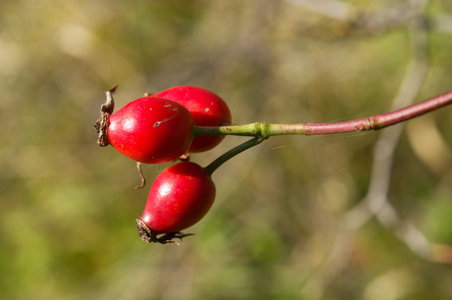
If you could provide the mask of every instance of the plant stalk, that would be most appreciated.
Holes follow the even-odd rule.
[[[206,167],[203,169],[205,170],[207,174],[212,175],[213,172],[224,163],[235,156],[248,149],[259,144],[267,138],[259,137],[254,137],[254,138],[243,143],[226,152],[222,155],[216,159]]]
[[[360,131],[378,130],[419,116],[443,107],[452,103],[452,92],[447,93],[427,100],[398,110],[361,119],[341,122],[319,123],[276,124],[263,122],[259,122],[242,125],[233,125],[216,127],[202,126],[195,126],[193,133],[196,136],[228,135],[251,136],[266,138],[278,135],[312,135],[342,133]]]

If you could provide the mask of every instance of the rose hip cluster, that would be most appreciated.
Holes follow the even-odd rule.
[[[114,103],[111,95],[115,88],[107,92],[107,103],[101,107],[101,117],[95,126],[99,134],[98,144],[102,146],[110,145],[124,155],[140,163],[155,164],[173,161],[181,157],[186,157],[190,153],[207,151],[218,145],[224,137],[220,135],[193,137],[193,126],[221,126],[231,124],[231,113],[226,103],[217,95],[207,90],[198,87],[188,86],[178,86],[133,101],[113,114]],[[146,242],[171,243],[173,238],[180,238],[188,236],[180,231],[195,224],[208,212],[214,201],[216,190],[211,175],[213,171],[188,161],[182,161],[172,165],[161,173],[156,179],[151,188],[142,216],[135,221],[141,238]]]
[[[260,143],[272,135],[308,135],[342,133],[360,131],[378,130],[414,118],[452,103],[452,92],[447,93],[398,110],[357,120],[323,123],[272,124],[261,122],[231,126],[231,112],[223,100],[211,92],[201,88],[189,86],[180,86],[135,100],[113,114],[114,104],[112,94],[116,87],[107,92],[107,102],[101,106],[101,116],[95,125],[98,134],[98,145],[103,146],[110,144],[121,153],[137,162],[138,166],[142,163],[154,164],[180,160],[162,172],[157,178],[151,188],[143,214],[136,222],[140,237],[146,242],[173,243],[172,239],[186,237],[181,231],[197,223],[209,210],[214,200],[216,191],[211,175],[222,164],[239,153]],[[225,135],[253,136],[253,138],[226,152],[204,168],[187,160],[189,153],[207,151],[218,145]]]

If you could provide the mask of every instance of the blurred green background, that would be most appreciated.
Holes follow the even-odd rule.
[[[383,134],[393,129],[376,132],[321,136],[274,137],[225,164],[213,176],[217,186],[217,199],[211,211],[200,223],[185,231],[197,234],[184,240],[180,246],[147,244],[138,238],[134,222],[144,207],[150,182],[169,164],[143,166],[149,185],[140,191],[133,188],[140,183],[134,163],[111,148],[98,148],[93,127],[107,90],[117,83],[116,103],[118,108],[146,93],[180,85],[195,85],[214,91],[229,103],[235,124],[263,121],[281,123],[339,121],[360,118],[389,111],[396,96],[417,102],[452,90],[452,2],[445,0],[419,1],[345,1],[327,0],[203,1],[97,1],[1,0],[0,5],[0,183],[2,194],[0,205],[0,299],[432,299],[452,299],[452,253],[447,245],[452,245],[452,114],[450,106],[407,123],[389,155],[393,162],[388,176],[373,176],[380,153],[373,149]],[[370,186],[378,180],[389,183],[385,213],[379,214],[363,209]],[[204,165],[245,139],[240,137],[227,137],[221,145],[208,153],[193,155],[192,160]]]

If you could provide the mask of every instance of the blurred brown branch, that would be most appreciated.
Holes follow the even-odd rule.
[[[433,243],[410,221],[402,219],[389,200],[388,193],[392,181],[397,179],[392,177],[392,167],[396,148],[401,136],[404,127],[402,123],[382,132],[374,148],[372,171],[367,193],[361,202],[347,212],[344,216],[334,244],[329,257],[325,263],[329,271],[321,270],[327,274],[323,280],[324,288],[345,269],[348,263],[351,253],[354,236],[358,230],[374,217],[379,221],[381,225],[394,233],[414,253],[420,257],[431,262],[452,263],[452,247]],[[429,1],[411,1],[413,7],[407,10],[397,6],[386,16],[380,16],[378,26],[368,18],[365,27],[382,29],[395,24],[392,20],[397,20],[397,23],[404,22],[409,19],[408,26],[410,32],[412,53],[412,57],[398,91],[393,101],[392,109],[397,109],[411,104],[416,98],[423,84],[428,68],[428,30],[424,16],[424,11]],[[397,18],[393,17],[395,12],[399,12]]]
[[[337,33],[341,35],[357,32],[366,32],[370,34],[378,34],[396,28],[405,27],[414,19],[419,17],[418,12],[420,8],[424,8],[428,3],[423,0],[414,0],[394,2],[391,6],[383,7],[379,10],[370,12],[363,8],[358,8],[354,5],[344,1],[334,0],[286,0],[293,4],[335,21],[334,27]],[[424,16],[425,21],[428,25],[430,30],[444,32],[452,35],[452,16],[447,14],[440,14],[433,16]]]

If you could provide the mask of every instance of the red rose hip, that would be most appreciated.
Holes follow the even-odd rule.
[[[180,86],[164,90],[153,95],[154,96],[171,100],[181,104],[188,109],[194,118],[195,125],[200,126],[216,126],[231,125],[231,113],[225,101],[215,94],[205,89],[192,86]],[[220,136],[203,136],[195,137],[190,147],[189,152],[201,152],[209,150],[215,147],[223,140],[225,136],[218,135]]]
[[[116,112],[110,115],[108,121],[107,138],[107,142],[124,155],[136,161],[144,163],[164,163],[175,159],[188,151],[192,140],[192,130],[194,123],[193,117],[187,109],[180,104],[170,100],[156,97],[144,97],[131,102]]]
[[[195,163],[191,162],[180,162],[164,170],[156,179],[152,186],[141,218],[137,219],[137,227],[141,237],[144,241],[151,242],[169,242],[165,237],[169,237],[169,240],[174,237],[182,237],[186,235],[180,235],[180,231],[193,225],[199,221],[208,211],[214,202],[216,191],[215,185],[212,180],[210,175],[202,167]],[[167,234],[161,240],[155,237],[159,234]]]

